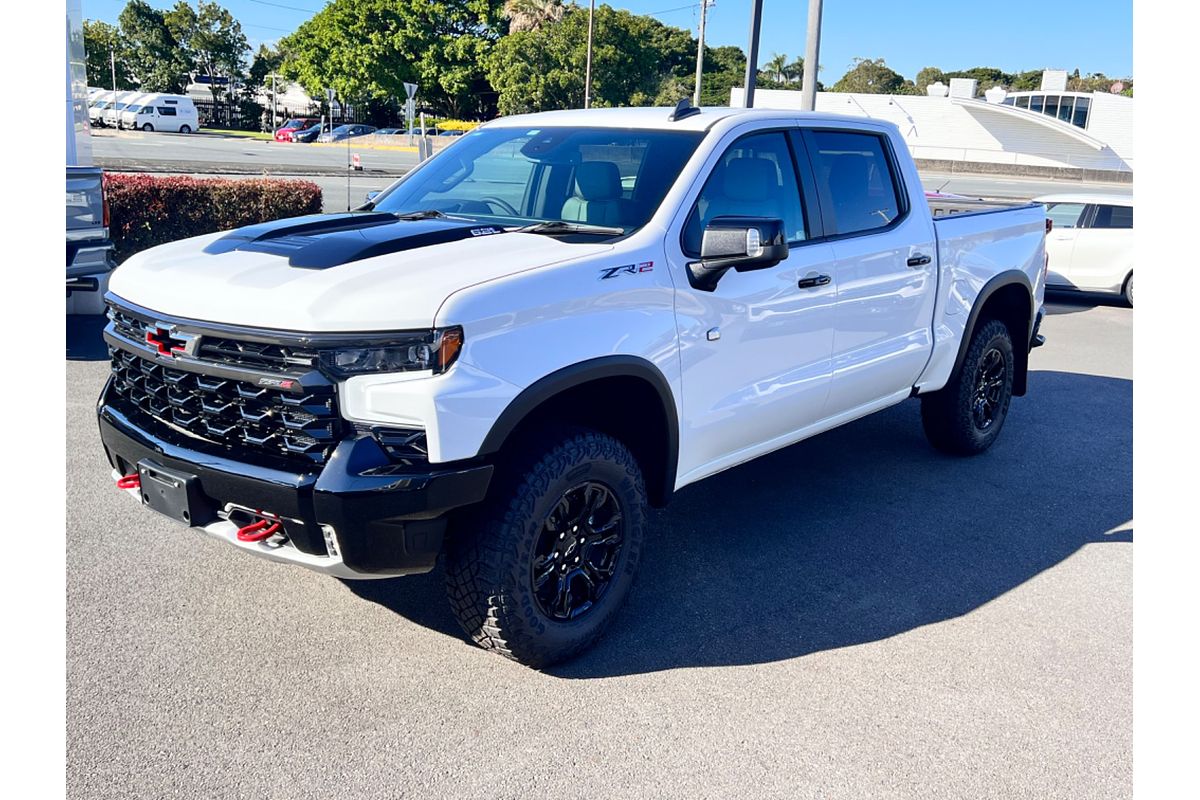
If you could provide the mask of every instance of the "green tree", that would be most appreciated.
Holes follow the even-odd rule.
[[[86,54],[87,82],[89,86],[113,88],[113,61],[115,60],[116,89],[129,90],[136,88],[127,60],[128,46],[118,28],[101,21],[85,20],[83,24],[84,43]]]
[[[248,48],[248,43],[239,23],[227,9],[214,2],[199,1],[195,9],[183,0],[179,0],[173,8],[164,14],[164,20],[168,28],[184,50],[195,71],[202,75],[227,78],[230,84],[245,77],[245,59]],[[208,84],[215,103],[225,87],[214,81]]]
[[[915,83],[916,88],[921,92],[925,92],[926,88],[930,85],[940,81],[944,84],[948,84],[948,79],[946,73],[935,67],[924,67],[917,75]]]
[[[785,69],[788,63],[786,54],[774,53],[771,59],[763,66],[763,70],[771,76],[776,82],[781,83],[785,82]]]
[[[503,9],[503,14],[509,21],[509,32],[536,30],[543,25],[561,20],[565,10],[561,0],[506,0]]]
[[[872,93],[883,94],[916,94],[916,86],[888,67],[882,58],[873,60],[861,58],[856,58],[851,68],[833,87],[834,92]]]
[[[503,0],[419,0],[401,3],[394,0],[334,0],[279,43],[285,55],[280,72],[299,83],[313,96],[322,96],[326,87],[335,89],[340,97],[351,103],[405,96],[403,82],[418,83],[420,100],[438,114],[454,117],[477,116],[487,110],[490,92],[482,65],[503,28]]]
[[[180,93],[185,89],[191,64],[180,44],[167,25],[164,12],[153,8],[143,0],[130,0],[121,12],[118,18],[122,37],[127,44],[126,60],[131,80],[143,91]]]
[[[596,7],[592,69],[592,106],[647,105],[653,103],[671,104],[689,95],[693,84],[687,79],[694,63],[696,42],[688,31],[667,26],[655,19],[602,5]],[[536,30],[518,31],[500,39],[487,60],[487,77],[498,94],[498,106],[501,114],[583,107],[588,11],[571,5],[558,23],[545,24]]]
[[[701,86],[701,105],[712,106],[726,106],[730,103],[731,88],[743,86],[746,64],[746,56],[740,47],[728,45],[714,48],[706,47],[705,52],[703,80]]]

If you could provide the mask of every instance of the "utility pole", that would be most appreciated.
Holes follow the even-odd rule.
[[[273,132],[277,127],[277,101],[276,74],[272,72],[271,74],[272,88],[272,121],[271,128]]]
[[[699,37],[694,95],[692,105],[696,107],[700,107],[701,88],[705,41],[706,17],[707,7],[712,0],[701,0],[701,5],[699,29]]]
[[[113,101],[115,102],[116,98],[117,84],[115,74],[115,50],[110,47],[110,61],[112,85],[114,96]]]
[[[593,39],[595,0],[590,0],[588,29],[587,54],[585,80],[585,88],[584,109],[590,108],[591,90],[591,70]]]
[[[745,77],[745,85],[743,101],[743,108],[752,108],[755,90],[761,21],[763,0],[753,0],[750,33],[750,39]]]
[[[809,0],[806,45],[803,73],[801,107],[805,111],[815,111],[815,100],[818,68],[819,64],[820,33],[822,10],[822,0]]]

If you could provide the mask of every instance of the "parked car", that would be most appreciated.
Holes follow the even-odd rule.
[[[738,108],[689,108],[590,109],[499,118],[424,163],[356,212],[281,220],[153,248],[129,258],[112,277],[106,340],[112,348],[111,376],[97,405],[101,437],[118,484],[133,500],[250,554],[352,580],[429,572],[444,552],[451,607],[465,630],[481,646],[537,668],[574,655],[595,642],[627,596],[650,535],[647,506],[665,506],[676,489],[871,413],[919,396],[924,432],[936,448],[960,455],[983,453],[998,439],[1013,397],[1026,394],[1029,351],[1042,342],[1046,211],[1033,203],[933,218],[905,139],[895,124],[863,117]],[[803,493],[805,477],[795,474],[776,488]],[[969,467],[984,482],[989,465]]]
[[[451,129],[440,130],[437,135],[442,136],[456,137],[461,136],[465,133],[461,130]]]
[[[374,133],[376,129],[371,126],[360,124],[344,124],[318,136],[316,141],[325,143],[342,141],[347,139]]]
[[[428,127],[423,129],[419,127],[414,127],[405,132],[406,134],[416,136],[434,136],[439,135],[440,131],[435,127]]]
[[[296,133],[319,124],[319,120],[312,118],[295,118],[290,119],[274,132],[274,140],[278,142],[293,142]]]
[[[375,135],[386,136],[402,135],[404,131],[398,128],[383,128],[375,131]]]
[[[185,95],[154,93],[142,95],[124,109],[120,116],[120,127],[145,131],[164,131],[188,134],[200,128],[199,115],[193,99]]]
[[[1121,295],[1129,305],[1133,306],[1133,195],[1117,195],[1094,193],[1064,193],[1038,197],[1036,201],[1045,205],[1047,217],[1053,222],[1046,246],[1049,261],[1048,288],[1107,293]]]
[[[294,143],[310,143],[316,141],[323,129],[319,122],[306,129],[295,131],[291,134],[291,141]]]

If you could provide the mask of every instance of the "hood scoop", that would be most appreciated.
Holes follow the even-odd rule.
[[[271,254],[287,257],[290,266],[305,269],[325,269],[378,256],[461,240],[504,233],[501,227],[454,219],[398,219],[394,214],[373,212],[352,212],[344,214],[316,215],[276,221],[237,229],[209,244],[203,252],[210,254],[220,254],[236,250]]]

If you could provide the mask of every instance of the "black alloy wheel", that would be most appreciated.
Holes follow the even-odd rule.
[[[603,598],[611,583],[621,552],[624,536],[624,517],[616,494],[601,482],[587,481],[567,490],[546,518],[535,546],[530,571],[531,584],[538,607],[546,616],[558,621],[569,621],[579,618]]]
[[[976,428],[980,431],[987,431],[996,420],[998,412],[1004,399],[1007,370],[1004,357],[999,348],[993,347],[985,352],[977,370],[976,383],[972,403],[972,419]]]

